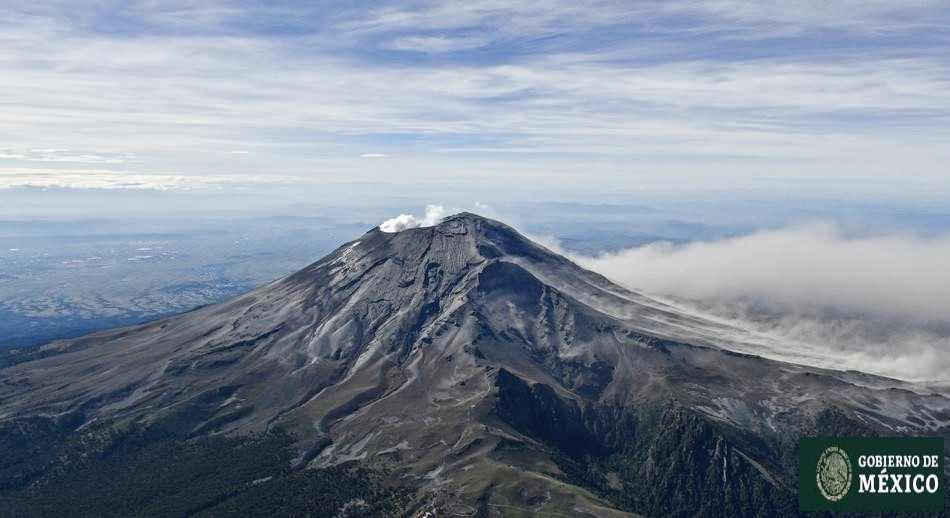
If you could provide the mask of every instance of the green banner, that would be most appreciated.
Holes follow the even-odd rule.
[[[816,437],[801,439],[799,451],[799,503],[801,511],[941,511],[944,506],[944,438],[917,438]]]

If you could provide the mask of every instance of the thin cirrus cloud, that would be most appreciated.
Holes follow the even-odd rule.
[[[136,156],[130,153],[85,153],[67,149],[49,149],[12,150],[8,149],[0,150],[0,160],[24,161],[33,162],[65,162],[95,164],[118,164],[137,161]]]
[[[96,169],[26,169],[0,168],[0,189],[24,188],[107,189],[154,190],[187,190],[262,185],[272,185],[276,183],[297,183],[306,182],[306,178],[272,175],[192,175],[161,173],[142,173]]]
[[[909,168],[917,178],[939,183],[950,152],[944,144],[950,133],[950,60],[944,51],[950,14],[927,3],[807,2],[781,8],[733,2],[600,3],[592,8],[558,0],[539,6],[477,1],[463,3],[379,4],[371,8],[342,8],[330,17],[315,11],[290,14],[286,9],[213,2],[182,5],[137,4],[118,32],[108,3],[73,17],[74,5],[45,1],[0,23],[1,94],[8,100],[0,128],[10,149],[68,148],[85,150],[71,158],[84,163],[128,159],[107,153],[118,142],[147,166],[191,174],[217,174],[206,158],[223,148],[254,149],[254,159],[272,171],[305,171],[320,156],[346,161],[367,174],[383,174],[362,158],[387,154],[399,144],[408,171],[444,167],[446,150],[466,153],[465,163],[473,169],[502,166],[513,176],[526,169],[548,169],[555,184],[561,175],[584,174],[609,182],[632,184],[648,175],[680,188],[693,182],[681,173],[683,161],[703,160],[702,176],[726,183],[748,178],[784,177],[812,181],[829,176],[901,179]],[[0,160],[24,160],[17,151]],[[769,160],[767,169],[748,160]],[[370,144],[379,152],[359,153]]]
[[[386,47],[394,50],[398,50],[428,53],[443,53],[474,49],[486,46],[491,43],[491,39],[484,37],[474,37],[470,36],[456,37],[430,36],[408,36],[410,37],[398,38],[390,42]]]

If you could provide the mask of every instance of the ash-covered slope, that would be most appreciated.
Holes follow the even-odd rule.
[[[171,421],[186,436],[226,433],[244,435],[278,429],[291,431],[298,453],[296,469],[328,467],[350,461],[385,470],[415,489],[414,510],[511,514],[534,511],[605,516],[626,512],[669,514],[738,509],[740,513],[795,513],[795,443],[802,434],[920,433],[950,435],[950,399],[899,382],[857,373],[826,371],[731,352],[728,341],[736,332],[619,287],[528,240],[508,226],[470,214],[458,214],[435,226],[390,234],[374,229],[301,271],[235,299],[149,324],[48,345],[49,356],[0,370],[0,420],[11,422],[31,416],[55,418],[81,431],[107,423]]]

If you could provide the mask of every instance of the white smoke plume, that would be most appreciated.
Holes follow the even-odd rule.
[[[445,208],[441,205],[428,205],[424,215],[420,218],[407,214],[401,214],[398,216],[384,221],[379,227],[381,231],[389,233],[399,232],[407,229],[432,226],[437,225],[447,214]]]
[[[794,348],[797,342],[824,351],[829,365],[866,371],[905,379],[950,381],[950,238],[875,237],[855,239],[845,237],[831,224],[762,232],[714,242],[700,242],[683,245],[659,243],[594,257],[571,256],[577,262],[630,288],[679,301],[689,301],[698,308],[780,338]]]

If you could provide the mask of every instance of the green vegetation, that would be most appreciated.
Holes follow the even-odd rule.
[[[67,432],[63,426],[55,424],[48,419],[30,418],[14,421],[0,423],[0,450],[2,457],[0,464],[0,496],[6,490],[16,488],[25,484],[51,467],[58,457],[59,451],[67,436]]]
[[[213,436],[187,440],[160,427],[102,427],[80,433],[67,433],[65,427],[42,419],[4,423],[0,428],[0,446],[5,456],[0,471],[0,516],[18,517],[121,516],[338,516],[343,509],[346,516],[394,516],[403,514],[413,495],[410,489],[390,486],[382,475],[350,464],[319,470],[293,470],[290,463],[296,454],[290,437],[281,431],[254,437],[231,437]]]
[[[500,394],[498,411],[501,418],[521,432],[546,444],[568,483],[588,488],[621,509],[651,516],[781,516],[798,515],[797,494],[771,482],[734,446],[740,441],[748,452],[762,447],[736,436],[730,436],[727,429],[717,427],[693,413],[673,407],[658,409],[639,408],[634,414],[620,408],[602,407],[585,408],[561,399],[548,387],[542,384],[529,385],[504,371],[499,374]]]
[[[235,516],[240,517],[299,516],[326,517],[342,515],[356,517],[398,516],[404,513],[413,496],[413,492],[405,488],[388,487],[378,474],[352,464],[317,470],[309,470],[294,472],[262,482],[223,502],[203,512],[199,516]]]

